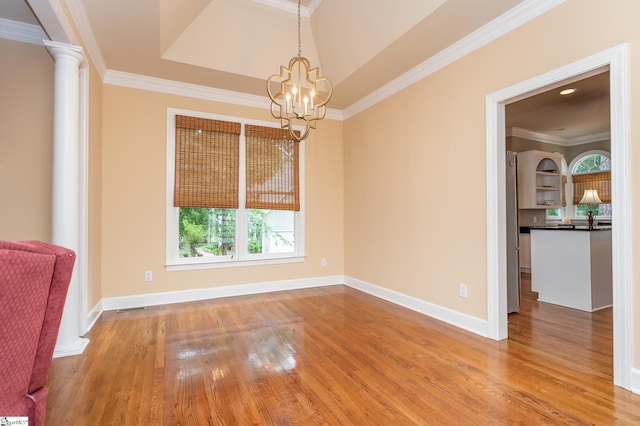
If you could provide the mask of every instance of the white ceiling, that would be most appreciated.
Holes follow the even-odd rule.
[[[296,3],[279,0],[260,2],[253,0],[193,0],[189,2],[178,2],[174,0],[67,0],[82,4],[105,63],[111,69],[264,96],[266,79],[298,53]],[[315,2],[311,17],[301,19],[302,55],[320,67],[321,74],[334,82],[334,95],[329,107],[343,109],[519,4],[523,0],[486,0],[481,2],[465,0],[405,0],[385,1],[357,0],[324,0]],[[273,4],[293,4],[291,11],[284,11]]]
[[[98,55],[107,70],[125,72],[261,96],[266,96],[266,79],[297,54],[297,0],[56,0],[66,3],[73,14],[85,44],[96,47],[88,53]],[[524,0],[302,0],[301,49],[313,66],[319,65],[321,74],[333,80],[334,92],[328,107],[339,110],[346,108],[472,33],[525,1]],[[602,117],[588,126],[571,124],[577,119],[584,121],[584,114],[558,121],[561,106],[572,107],[570,102],[539,95],[536,102],[532,100],[508,107],[508,125],[558,135],[558,128],[565,127],[562,137],[572,138],[582,131],[597,132],[604,128]],[[38,23],[27,6],[43,0],[0,0],[0,17],[20,22]],[[592,87],[578,92],[574,99],[581,99],[581,103],[605,101],[603,87]],[[589,107],[589,111],[602,110],[604,104]],[[531,109],[537,111],[537,119],[532,119]],[[587,90],[596,91],[600,95],[588,94]],[[551,108],[540,102],[557,105]]]
[[[610,124],[610,108],[609,71],[601,69],[587,75],[579,77],[574,81],[556,85],[540,93],[506,106],[505,113],[506,127],[523,129],[538,133],[545,136],[542,140],[564,145],[576,144],[595,141],[609,138]],[[560,91],[571,87],[577,91],[569,95],[561,95]]]
[[[0,17],[14,21],[37,25],[38,21],[33,14],[24,0],[2,0],[0,3]]]

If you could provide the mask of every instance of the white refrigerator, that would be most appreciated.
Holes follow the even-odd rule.
[[[519,253],[519,236],[518,213],[517,180],[517,155],[515,152],[507,151],[506,156],[506,236],[507,262],[507,303],[508,313],[519,312],[520,286]]]

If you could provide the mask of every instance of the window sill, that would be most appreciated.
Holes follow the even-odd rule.
[[[225,260],[211,261],[207,259],[185,260],[167,262],[165,267],[168,272],[179,271],[211,269],[254,266],[279,264],[296,263],[300,263],[305,261],[305,256],[292,256],[290,257],[267,258],[257,259],[235,260]]]

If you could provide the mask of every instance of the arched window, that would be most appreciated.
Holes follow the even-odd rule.
[[[586,156],[580,157],[578,161],[574,165],[572,172],[572,175],[589,173],[593,173],[603,171],[611,171],[610,159],[607,155],[601,154],[595,153],[597,154],[587,154]]]
[[[611,217],[611,161],[608,153],[601,151],[590,151],[579,156],[572,162],[571,171],[573,186],[573,204],[575,207],[575,217],[586,216],[591,208],[595,216],[606,217]],[[598,191],[598,195],[602,202],[597,206],[591,207],[587,205],[581,205],[580,202],[586,189],[594,189]]]

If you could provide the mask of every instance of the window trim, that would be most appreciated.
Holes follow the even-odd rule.
[[[299,141],[299,156],[300,210],[295,212],[295,250],[289,253],[261,254],[237,253],[233,256],[215,257],[200,257],[180,258],[178,247],[178,207],[173,206],[173,194],[175,178],[175,115],[184,115],[209,119],[240,122],[241,126],[240,145],[239,207],[236,213],[236,235],[247,237],[247,217],[245,205],[246,192],[245,187],[246,181],[244,157],[246,153],[245,144],[245,124],[269,127],[278,127],[276,123],[239,117],[208,113],[168,107],[167,111],[166,134],[166,158],[165,241],[165,267],[167,271],[198,270],[207,269],[304,262],[305,258],[305,189],[305,140]]]

